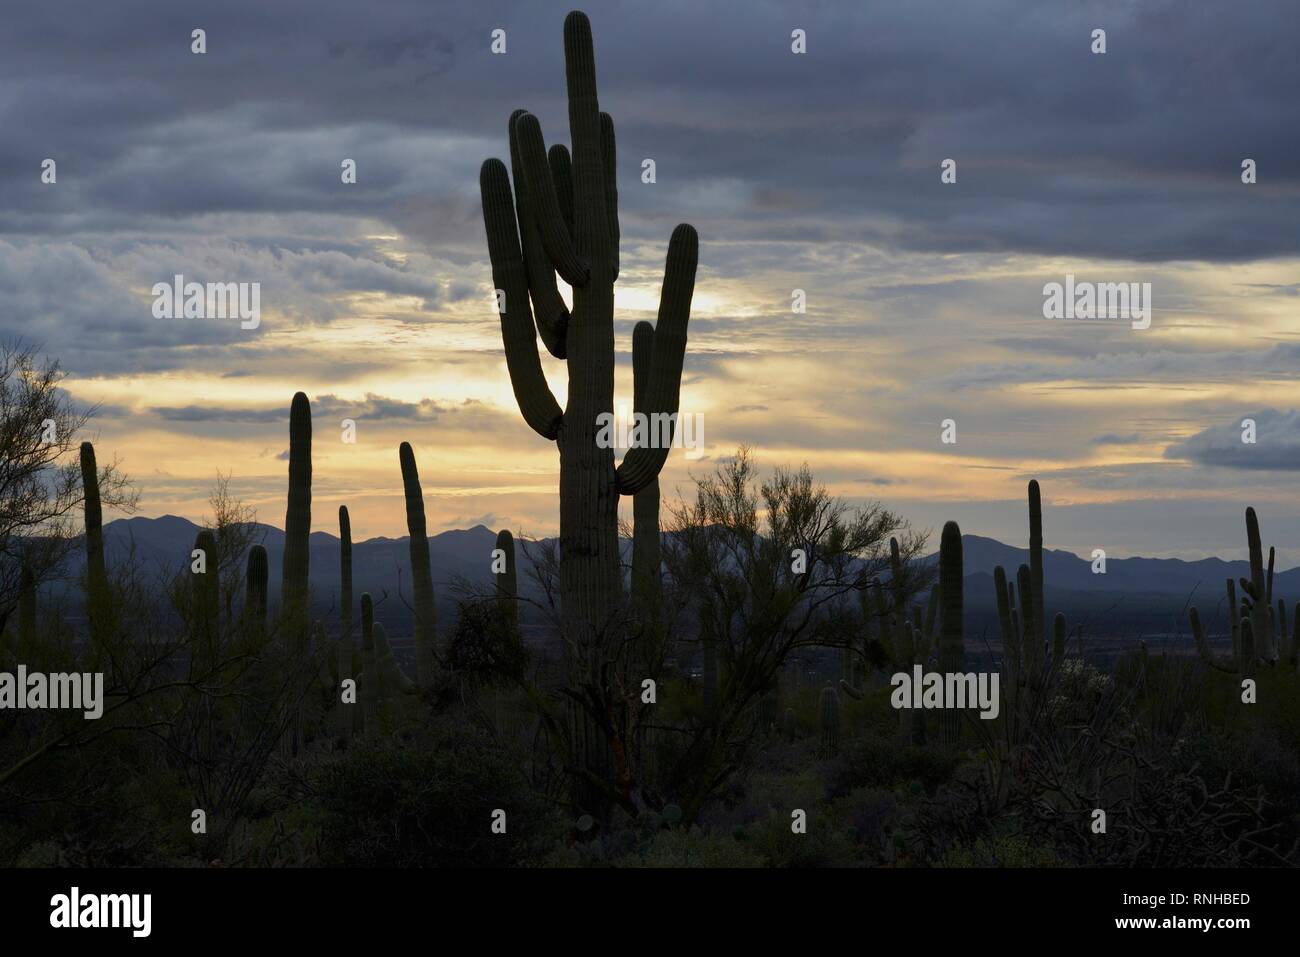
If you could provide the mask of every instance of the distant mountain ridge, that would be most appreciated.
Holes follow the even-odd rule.
[[[1063,611],[1072,622],[1085,621],[1089,630],[1142,634],[1186,631],[1184,609],[1189,597],[1211,624],[1223,614],[1224,580],[1250,576],[1248,562],[1210,558],[1195,560],[1138,558],[1107,558],[1105,574],[1094,574],[1090,560],[1060,549],[1044,549],[1044,575],[1048,614]],[[396,637],[406,635],[411,625],[410,538],[379,537],[353,542],[354,594],[368,591],[378,600],[387,593],[382,618]],[[103,527],[108,561],[122,561],[131,553],[148,568],[179,569],[186,563],[200,526],[187,519],[169,514],[156,518],[134,517],[114,520]],[[491,550],[495,547],[496,531],[480,524],[471,528],[447,530],[428,537],[440,622],[455,612],[451,584],[458,579],[484,585],[490,583]],[[1029,551],[988,537],[968,533],[963,536],[967,632],[998,634],[992,579],[994,567],[1001,565],[1013,581],[1019,564],[1029,564]],[[314,598],[314,614],[328,618],[337,614],[340,573],[339,538],[318,530],[310,535],[310,577]],[[272,525],[256,523],[270,563],[270,600],[278,604],[284,532]],[[1300,567],[1275,573],[1274,594],[1289,601],[1300,596]],[[521,546],[519,582],[525,594],[531,590]],[[923,560],[937,563],[937,552]]]

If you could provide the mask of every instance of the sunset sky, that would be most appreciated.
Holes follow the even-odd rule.
[[[692,463],[674,451],[662,479],[667,495],[747,443],[762,466],[809,464],[818,478],[852,503],[877,498],[928,530],[954,517],[966,531],[1024,544],[1026,480],[1043,483],[1047,546],[1119,556],[1239,557],[1244,551],[1243,508],[1253,503],[1284,568],[1300,564],[1300,109],[1300,6],[1290,0],[1233,3],[850,0],[809,4],[601,1],[590,5],[602,106],[617,124],[623,269],[616,289],[619,396],[631,403],[631,328],[655,315],[668,237],[681,220],[700,232],[700,265],[685,364],[681,409],[705,415],[706,456]],[[222,0],[159,11],[127,1],[31,4],[6,16],[0,52],[0,337],[34,343],[63,362],[74,399],[103,405],[91,426],[101,460],[116,457],[141,488],[141,514],[201,517],[218,468],[265,522],[284,524],[289,399],[305,390],[314,407],[314,528],[334,532],[337,505],[349,505],[355,538],[405,535],[397,445],[410,440],[419,462],[431,532],[481,523],[543,535],[556,531],[558,456],[519,416],[506,373],[478,196],[480,162],[507,153],[506,120],[518,106],[538,114],[547,142],[568,141],[561,26],[570,4]],[[178,273],[198,282],[261,282],[261,328],[243,331],[236,320],[154,319],[150,287]],[[1119,320],[1045,320],[1042,287],[1070,274],[1082,282],[1151,282],[1155,311],[1146,331]],[[563,404],[565,367],[548,356],[545,371]],[[957,420],[958,443],[940,444],[943,419]],[[206,29],[207,54],[190,53],[192,29]],[[1240,442],[1242,418],[1257,420],[1257,443]],[[344,158],[357,161],[357,184],[339,182]],[[807,54],[791,53],[791,30],[807,31]],[[1241,183],[1242,159],[1257,161],[1258,183]],[[342,419],[357,420],[357,444],[341,442]],[[1107,53],[1090,52],[1092,29],[1106,29]],[[57,160],[57,183],[40,182],[44,158]],[[641,183],[642,159],[655,159],[657,183]],[[945,158],[957,160],[957,183],[939,180]],[[507,53],[489,51],[495,28],[506,30]],[[807,312],[791,312],[792,290],[806,290]]]

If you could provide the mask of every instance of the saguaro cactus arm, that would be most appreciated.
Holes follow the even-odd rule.
[[[559,434],[562,412],[545,378],[536,346],[536,337],[529,299],[528,279],[520,247],[507,172],[499,159],[488,159],[481,168],[480,181],[484,219],[495,287],[505,296],[500,311],[502,335],[512,387],[522,415],[528,425],[545,438],[554,440]]]
[[[653,416],[678,413],[681,375],[687,336],[687,329],[698,261],[698,237],[694,228],[686,223],[676,227],[670,241],[653,344],[653,357],[641,411],[653,420]],[[669,447],[639,447],[628,450],[616,473],[619,493],[632,496],[658,475],[668,455]]]

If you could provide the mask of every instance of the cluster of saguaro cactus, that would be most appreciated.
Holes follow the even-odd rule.
[[[1236,586],[1231,578],[1226,580],[1228,616],[1233,651],[1228,655],[1216,655],[1211,649],[1197,607],[1189,608],[1189,618],[1198,653],[1207,664],[1218,670],[1238,674],[1245,678],[1254,677],[1258,664],[1273,665],[1280,661],[1300,669],[1300,636],[1293,636],[1288,641],[1285,603],[1281,600],[1273,605],[1273,587],[1275,552],[1270,546],[1267,565],[1265,566],[1258,519],[1254,509],[1249,506],[1245,512],[1250,572],[1250,578],[1240,578],[1241,593],[1239,601]]]
[[[999,565],[994,570],[994,583],[1003,652],[1003,666],[1017,687],[1036,686],[1044,679],[1047,664],[1046,625],[1047,618],[1043,585],[1043,542],[1041,497],[1039,483],[1032,479],[1028,486],[1030,533],[1029,563],[1020,565],[1014,583],[1009,581],[1005,570]],[[1052,667],[1058,669],[1068,650],[1069,626],[1063,614],[1057,612],[1052,621]],[[1082,656],[1082,626],[1077,631],[1078,652]]]

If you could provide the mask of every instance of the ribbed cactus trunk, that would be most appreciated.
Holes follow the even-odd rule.
[[[495,576],[495,585],[498,613],[508,633],[515,634],[518,630],[518,591],[515,544],[512,533],[503,528],[498,534],[495,547],[503,552],[504,558],[504,570]]]
[[[631,448],[616,469],[612,443],[597,442],[602,417],[613,415],[614,363],[613,288],[619,269],[615,135],[612,119],[599,109],[590,23],[576,10],[565,19],[564,39],[572,157],[558,144],[548,156],[537,118],[520,109],[510,116],[509,133],[513,179],[499,159],[484,162],[480,179],[484,218],[507,363],[517,403],[527,424],[545,438],[556,441],[560,460],[560,598],[571,683],[585,683],[600,676],[624,605],[618,534],[618,498],[642,492],[660,472],[669,448]],[[681,224],[670,241],[644,405],[647,414],[677,414],[683,356],[698,255],[698,239],[692,226]],[[602,777],[609,767],[611,742],[595,727],[574,728],[575,763]],[[538,332],[552,355],[567,362],[567,406],[562,412],[545,378],[535,345]],[[567,311],[555,288],[556,273],[573,289],[573,312]]]
[[[109,597],[102,528],[102,511],[96,458],[93,443],[83,442],[80,447],[80,465],[84,497],[84,516],[87,557],[87,615],[92,646],[97,649],[102,645],[109,627]]]
[[[944,674],[965,672],[963,625],[963,561],[961,532],[957,523],[950,521],[944,525],[941,538],[939,582],[941,601],[939,644],[939,671]],[[961,716],[954,708],[945,708],[940,715],[940,734],[945,745],[956,745],[960,730]]]
[[[282,571],[282,596],[283,618],[290,649],[300,653],[305,651],[309,643],[308,597],[309,593],[309,541],[311,522],[312,461],[311,456],[312,428],[310,404],[306,395],[300,391],[293,396],[290,418],[290,446],[288,498],[285,526],[285,540]]]
[[[415,612],[415,635],[417,684],[422,688],[428,687],[433,680],[435,667],[436,611],[422,491],[412,448],[409,443],[403,442],[398,450],[404,489]]]
[[[202,571],[191,570],[192,604],[191,615],[192,665],[195,672],[204,673],[214,666],[217,660],[220,623],[220,564],[216,536],[209,529],[203,529],[196,536],[194,549],[203,553]]]

